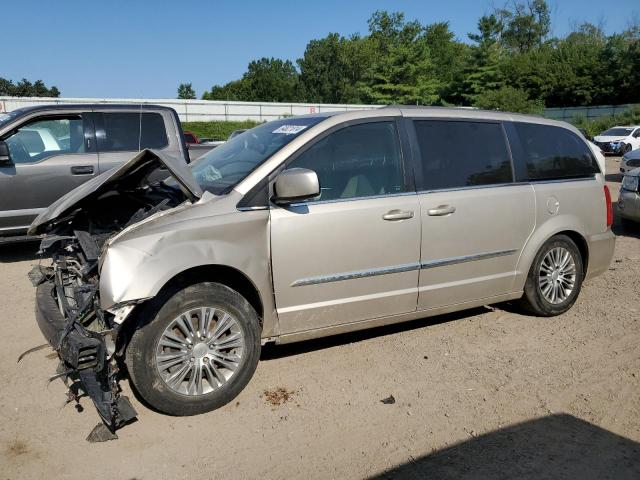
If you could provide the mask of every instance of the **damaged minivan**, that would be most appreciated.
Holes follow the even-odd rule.
[[[52,264],[35,267],[29,276],[37,288],[36,315],[41,331],[62,359],[57,373],[70,387],[70,400],[82,392],[90,397],[111,432],[136,416],[126,397],[121,396],[117,380],[126,374],[137,392],[151,407],[170,415],[193,415],[216,409],[236,397],[252,377],[265,342],[287,343],[512,300],[534,315],[549,316],[565,313],[577,299],[583,281],[607,270],[614,248],[611,199],[601,171],[587,143],[575,128],[565,123],[521,115],[465,109],[388,107],[376,110],[319,114],[275,120],[246,131],[187,167],[154,151],[145,150],[120,167],[89,181],[55,203],[31,224],[30,234],[45,234],[40,253],[53,259]],[[160,182],[148,180],[152,171],[165,167],[169,177]]]

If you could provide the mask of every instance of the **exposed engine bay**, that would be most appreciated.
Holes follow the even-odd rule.
[[[58,354],[60,362],[57,372],[51,379],[61,378],[68,387],[68,402],[78,402],[82,396],[90,396],[103,422],[89,434],[88,441],[102,441],[115,438],[115,429],[135,419],[136,413],[126,396],[121,396],[118,381],[127,339],[113,313],[101,309],[99,283],[100,258],[112,237],[128,227],[181,204],[190,199],[180,187],[161,181],[149,181],[159,166],[158,157],[152,152],[146,151],[136,157],[141,159],[129,173],[116,182],[107,180],[54,219],[35,227],[36,233],[44,234],[39,253],[42,258],[50,257],[52,262],[50,266],[35,265],[29,274],[32,284],[37,287],[36,316],[40,328],[49,344]]]

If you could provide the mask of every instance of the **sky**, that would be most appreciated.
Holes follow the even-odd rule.
[[[467,33],[475,31],[479,17],[513,0],[327,0],[271,1],[249,0],[213,1],[115,0],[99,1],[57,0],[0,0],[0,12],[3,49],[0,66],[0,77],[16,80],[26,78],[32,81],[42,79],[47,86],[56,85],[64,97],[150,98],[175,98],[178,84],[190,81],[199,97],[214,84],[222,84],[240,77],[251,60],[263,57],[277,57],[294,61],[303,55],[307,42],[334,32],[347,36],[353,33],[367,34],[367,19],[376,10],[403,11],[408,19],[416,19],[425,24],[446,20],[459,39],[467,41]],[[563,36],[575,26],[586,21],[601,25],[607,34],[621,31],[640,18],[640,0],[617,0],[614,4],[600,0],[550,0],[553,35]]]

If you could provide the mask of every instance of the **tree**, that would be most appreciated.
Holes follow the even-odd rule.
[[[317,40],[311,40],[307,45],[303,58],[297,60],[300,71],[300,81],[304,86],[307,96],[305,100],[324,103],[359,103],[363,100],[361,93],[357,86],[372,60],[371,50],[366,41],[356,35],[347,39],[335,33],[330,33],[327,37]]]
[[[202,96],[202,100],[215,100],[238,101],[244,101],[251,100],[246,83],[244,80],[236,80],[223,85],[225,86],[215,85],[213,86],[210,91],[205,91]]]
[[[260,60],[252,61],[248,66],[247,71],[243,77],[243,81],[247,83],[248,95],[255,101],[282,102],[290,102],[300,100],[302,96],[300,92],[301,88],[299,84],[298,73],[291,61],[272,58],[261,58]]]
[[[541,114],[544,108],[544,104],[538,100],[531,100],[528,96],[526,91],[508,86],[504,86],[496,90],[488,90],[477,96],[474,105],[479,108],[490,110],[495,110],[533,114]]]
[[[438,94],[442,102],[449,103],[459,104],[464,100],[460,94],[458,86],[462,78],[469,59],[470,52],[470,48],[465,44],[456,40],[454,34],[450,30],[448,22],[438,22],[425,27],[424,37],[429,50],[432,61],[435,66],[435,74],[440,84],[440,88]]]
[[[214,85],[210,92],[205,92],[201,98],[207,100],[263,101],[268,102],[291,102],[302,101],[306,96],[303,85],[299,82],[299,74],[291,61],[272,58],[263,58],[249,63],[247,70],[241,79],[230,82],[222,86]]]
[[[438,92],[441,86],[435,74],[435,69],[424,34],[424,28],[417,22],[405,22],[403,13],[390,13],[383,11],[376,11],[369,20],[370,39],[375,53],[374,61],[362,84],[363,92],[372,103],[383,104],[393,103],[430,105],[438,103],[440,99]]]
[[[48,89],[42,80],[37,80],[33,83],[24,78],[17,83],[0,77],[0,95],[20,97],[59,97],[60,93],[57,87],[53,86]]]
[[[478,33],[469,33],[468,38],[477,44],[471,47],[467,65],[464,72],[464,78],[461,83],[459,95],[464,99],[466,104],[474,104],[479,96],[483,95],[486,91],[496,90],[504,86],[505,79],[501,66],[503,59],[503,50],[500,43],[502,33],[504,26],[502,19],[496,14],[492,14],[481,17],[478,22]]]
[[[546,0],[528,0],[523,3],[515,3],[512,10],[503,9],[498,12],[498,16],[502,18],[501,40],[504,46],[516,52],[522,53],[527,52],[541,45],[549,33],[551,25],[550,11]]]
[[[223,85],[216,85],[202,96],[206,99],[257,101],[308,101],[328,103],[353,103],[447,105],[472,105],[521,111],[539,111],[540,106],[562,106],[629,103],[640,102],[640,26],[634,25],[622,32],[607,36],[596,25],[583,24],[562,38],[550,38],[551,16],[547,0],[509,0],[508,5],[479,18],[476,31],[468,34],[472,44],[468,45],[456,39],[445,21],[424,25],[417,21],[407,21],[401,12],[377,11],[369,18],[369,34],[348,36],[332,33],[323,38],[310,41],[296,66],[290,61],[265,57],[251,62],[242,78]]]
[[[181,83],[178,88],[177,93],[178,91],[178,99],[197,99],[196,94],[193,88],[192,87],[192,83]]]

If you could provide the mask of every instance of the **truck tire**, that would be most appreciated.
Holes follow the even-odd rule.
[[[138,318],[149,319],[137,327],[126,349],[126,365],[133,385],[142,398],[152,407],[163,413],[178,416],[196,415],[219,408],[234,399],[249,382],[257,366],[261,349],[260,338],[261,330],[258,317],[252,306],[237,292],[219,283],[205,282],[192,285],[175,292],[170,292],[154,299],[144,306]]]
[[[582,255],[573,240],[565,235],[556,235],[545,242],[536,255],[528,274],[524,289],[524,294],[519,303],[520,307],[532,314],[546,317],[559,315],[569,310],[576,300],[580,291],[584,276]]]

